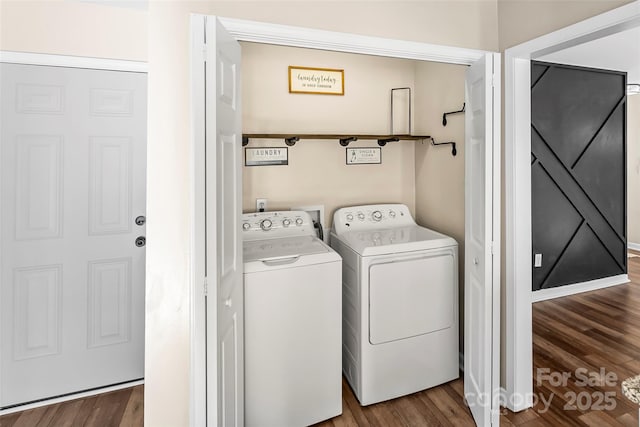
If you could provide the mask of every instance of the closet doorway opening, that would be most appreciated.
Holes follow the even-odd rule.
[[[466,355],[474,360],[465,372],[472,380],[465,382],[470,388],[468,399],[476,395],[478,399],[471,409],[479,425],[485,424],[498,415],[498,399],[491,398],[499,392],[499,133],[499,84],[499,55],[487,52],[437,46],[213,17],[195,16],[192,21],[193,43],[193,93],[195,117],[194,130],[194,159],[207,159],[196,165],[195,188],[195,236],[203,236],[196,249],[193,308],[196,318],[193,341],[193,360],[199,361],[192,382],[195,399],[194,415],[196,420],[222,423],[235,422],[242,419],[242,301],[232,289],[242,286],[241,257],[237,256],[241,241],[238,220],[242,211],[241,138],[242,96],[245,70],[239,41],[372,55],[376,57],[396,58],[464,65],[468,66],[465,95],[467,110],[465,126],[466,164],[466,251],[465,274],[471,276],[464,282],[474,285],[472,306],[480,309],[472,314],[476,322],[466,322],[476,339],[467,347]],[[208,289],[217,289],[205,298],[201,290],[206,277],[216,277],[218,282],[206,278]],[[396,150],[407,150],[407,142],[397,142]],[[249,207],[255,194],[250,194],[244,204]],[[235,236],[222,234],[235,226]],[[332,142],[297,142],[318,145]],[[201,357],[206,348],[207,360]],[[236,381],[220,381],[236,377]],[[208,327],[205,334],[205,313]],[[205,170],[208,184],[205,189]]]

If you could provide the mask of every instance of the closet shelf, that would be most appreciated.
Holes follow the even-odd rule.
[[[383,147],[387,143],[402,140],[423,140],[432,138],[426,135],[410,135],[406,134],[398,135],[383,135],[361,134],[297,134],[293,133],[285,134],[276,134],[267,133],[263,134],[243,134],[243,146],[247,145],[250,139],[284,139],[287,145],[292,146],[299,140],[306,139],[321,139],[338,140],[342,146],[346,146],[351,142],[358,140],[377,140],[379,145]]]

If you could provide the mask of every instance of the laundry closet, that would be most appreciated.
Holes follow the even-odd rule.
[[[243,213],[255,212],[260,206],[269,211],[321,205],[324,210],[324,235],[328,236],[335,210],[348,206],[396,203],[406,205],[418,224],[454,238],[458,242],[459,314],[463,314],[465,213],[464,113],[447,115],[445,126],[442,114],[464,109],[466,66],[250,43],[242,43],[242,127],[244,135],[266,134],[361,135],[384,135],[401,134],[422,135],[425,139],[391,141],[380,147],[377,139],[350,141],[347,148],[380,148],[380,164],[347,164],[346,148],[338,139],[320,138],[285,142],[283,138],[244,137],[245,148],[265,148],[286,149],[286,165],[246,166],[243,148]],[[344,70],[344,95],[289,93],[288,69],[294,66]],[[410,88],[411,96],[392,94],[393,88]],[[460,320],[460,348],[462,352],[464,322]],[[456,143],[435,146],[433,141]],[[393,115],[391,102],[394,98]]]
[[[381,164],[346,165],[345,148],[335,139],[301,140],[289,148],[283,139],[250,139],[247,147],[273,147],[288,148],[288,166],[243,166],[243,212],[256,211],[256,199],[267,199],[267,210],[289,209],[294,206],[324,205],[325,217],[324,227],[330,229],[334,209],[345,206],[379,203],[402,203],[408,206],[418,223],[454,237],[461,246],[459,251],[463,254],[464,232],[464,114],[447,115],[447,126],[442,125],[443,113],[462,109],[464,101],[464,74],[467,66],[287,47],[242,42],[242,126],[244,134],[363,134],[390,135],[390,100],[392,88],[412,87],[412,135],[431,135],[437,143],[455,141],[458,155],[452,157],[450,145],[432,146],[430,140],[388,142],[381,150]],[[288,93],[287,69],[293,65],[323,68],[344,69],[344,96]],[[360,140],[350,143],[348,147],[378,147],[376,140]],[[408,124],[400,123],[399,129],[404,133]]]

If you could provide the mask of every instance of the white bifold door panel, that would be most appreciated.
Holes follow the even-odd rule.
[[[146,74],[2,63],[0,67],[2,120],[0,162],[1,209],[0,214],[1,265],[0,288],[0,407],[4,408],[37,400],[143,378],[144,348],[144,270],[145,249],[141,240],[136,246],[136,238],[145,236],[145,226],[136,224],[136,217],[145,215],[146,137]]]
[[[497,396],[499,384],[499,291],[495,288],[497,275],[492,249],[494,234],[498,226],[495,221],[496,209],[494,194],[498,181],[494,172],[497,165],[493,142],[499,129],[494,123],[495,113],[494,106],[500,99],[490,78],[500,67],[495,54],[486,54],[483,58],[469,67],[466,73],[466,91],[465,186],[465,273],[464,384],[465,396],[477,426],[498,425],[498,406]]]
[[[206,132],[205,148],[206,166],[206,272],[208,291],[206,299],[207,323],[207,425],[231,427],[244,425],[244,300],[242,244],[240,220],[242,215],[241,196],[242,159],[241,148],[242,137],[241,116],[240,67],[241,52],[239,43],[228,33],[216,18],[207,16],[204,20],[206,39],[206,70],[205,74]]]

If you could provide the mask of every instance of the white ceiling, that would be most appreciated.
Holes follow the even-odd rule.
[[[636,28],[615,34],[554,53],[537,58],[538,60],[573,65],[614,70],[628,72],[628,83],[640,83],[640,26]]]

